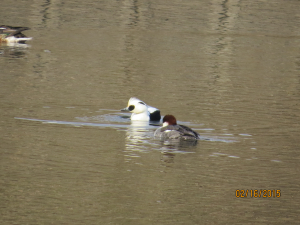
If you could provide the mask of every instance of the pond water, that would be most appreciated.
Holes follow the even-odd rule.
[[[15,46],[0,45],[0,124],[1,145],[0,150],[0,224],[228,224],[297,224],[300,218],[299,136],[300,130],[300,2],[295,0],[266,2],[262,0],[248,1],[174,1],[170,2],[152,1],[21,1],[16,8],[14,2],[5,0],[0,10],[0,22],[6,25],[31,27],[25,34],[33,38],[27,45]],[[129,115],[119,110],[134,96],[161,110],[162,115],[173,114],[181,124],[191,127],[202,136],[196,144],[163,142],[152,137],[159,124],[138,124],[130,122]]]

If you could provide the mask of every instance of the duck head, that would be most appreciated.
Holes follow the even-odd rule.
[[[163,122],[163,127],[170,125],[177,125],[177,123],[176,118],[172,115],[166,115],[165,117],[164,115]]]
[[[132,120],[149,121],[150,120],[149,115],[148,108],[146,104],[142,101],[134,97],[131,97],[128,102],[128,106],[125,108],[121,110],[124,111],[128,111],[132,113],[131,117],[131,121]]]

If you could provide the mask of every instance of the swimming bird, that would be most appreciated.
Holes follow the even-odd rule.
[[[183,125],[178,125],[176,119],[173,115],[165,115],[163,119],[163,126],[159,128],[155,131],[154,136],[155,137],[163,139],[174,139],[191,140],[195,140],[200,139],[200,135],[199,134],[188,127]]]
[[[3,25],[1,25],[0,28],[0,43],[25,43],[25,41],[33,39],[31,37],[27,37],[21,32],[23,31],[31,29],[27,27],[15,27]]]
[[[148,105],[142,101],[135,97],[131,97],[128,102],[128,106],[120,111],[128,111],[132,113],[131,118],[131,120],[138,121],[158,121],[161,119],[160,110],[151,106]]]

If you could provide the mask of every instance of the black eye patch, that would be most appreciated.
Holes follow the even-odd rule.
[[[137,102],[140,104],[147,105],[143,102]]]
[[[134,105],[130,105],[128,108],[129,112],[130,111],[134,110],[135,106]]]

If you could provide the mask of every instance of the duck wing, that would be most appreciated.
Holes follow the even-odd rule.
[[[170,125],[160,128],[160,132],[168,131],[164,133],[167,133],[169,137],[175,138],[179,138],[181,137],[185,139],[199,139],[199,134],[188,127],[183,125]]]
[[[190,128],[186,126],[182,125],[177,125],[181,128],[179,128],[180,130],[183,134],[183,136],[188,136],[189,138],[189,136],[194,138],[199,139],[199,137],[200,135],[196,132]]]
[[[181,133],[178,130],[178,128],[172,125],[168,125],[170,126],[162,127],[159,128],[155,131],[154,136],[157,137],[164,139],[179,139],[181,137]]]
[[[0,27],[0,34],[4,34],[8,35],[7,37],[13,36],[18,37],[26,37],[25,35],[20,32],[31,29],[27,27],[14,27],[10,26],[2,25]]]

